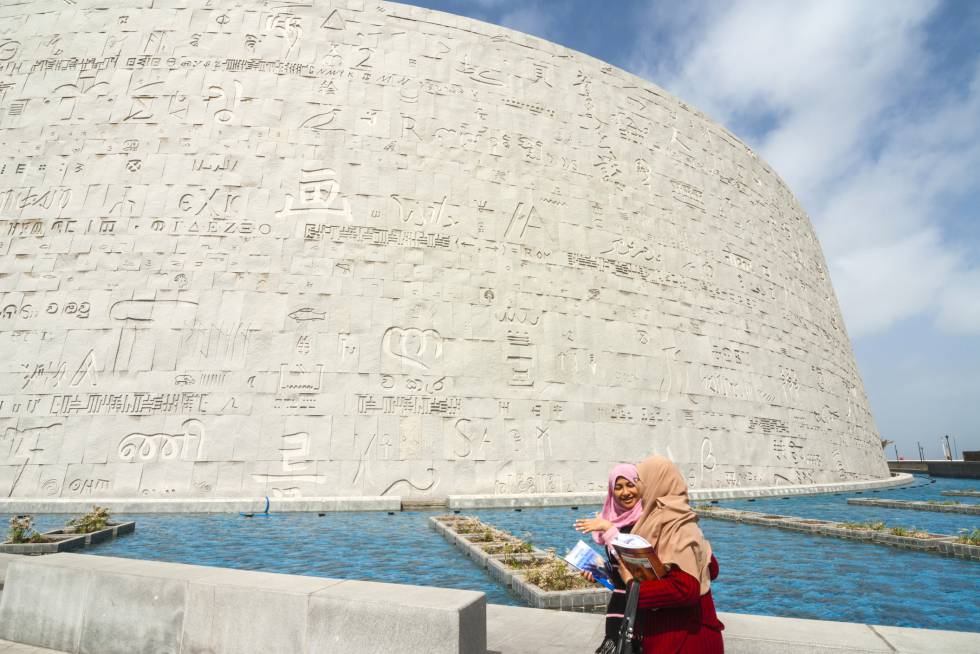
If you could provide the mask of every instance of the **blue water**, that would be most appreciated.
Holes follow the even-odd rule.
[[[718,558],[721,572],[712,588],[719,611],[964,631],[980,631],[980,563],[887,547],[758,526],[706,519],[700,523]],[[564,508],[511,511],[490,510],[475,512],[481,519],[511,531],[529,536],[538,546],[565,551],[580,538],[570,527],[576,516],[600,507],[581,507],[577,512]]]
[[[740,509],[825,520],[858,522],[883,521],[888,526],[914,527],[937,534],[958,535],[960,531],[980,528],[980,516],[955,513],[945,513],[850,505],[846,504],[846,498],[889,499],[927,501],[931,500],[975,503],[979,498],[941,496],[940,490],[963,490],[979,486],[976,480],[930,478],[917,475],[916,483],[901,489],[883,489],[877,492],[849,493],[796,497],[784,499],[777,498],[720,502],[722,506]]]
[[[336,512],[320,517],[315,513],[286,513],[245,518],[235,514],[190,514],[178,515],[154,514],[113,516],[114,521],[137,520],[135,533],[83,550],[90,554],[342,579],[352,579],[475,590],[485,592],[490,603],[518,605],[519,601],[429,527],[427,522],[432,513],[405,512],[392,515],[373,512]],[[52,529],[64,524],[68,516],[41,515],[35,520],[38,530]],[[366,565],[357,564],[359,560],[368,561]]]
[[[720,611],[980,632],[980,564],[936,555],[718,520],[702,520],[702,526],[721,564],[721,575],[712,587]],[[86,550],[94,554],[296,574],[471,589],[487,593],[488,602],[513,605],[521,603],[427,526],[431,512],[408,512],[391,515],[384,513],[275,514],[268,517],[243,518],[237,515],[159,515],[115,516],[138,521],[136,533]],[[729,502],[723,505],[769,512],[846,520],[884,519],[888,524],[913,525],[949,534],[978,521],[971,516],[849,506],[844,501],[850,495]],[[538,546],[566,552],[580,537],[571,527],[575,518],[599,508],[582,506],[577,511],[568,508],[466,511],[485,521],[531,539]],[[941,480],[909,490],[889,490],[863,496],[908,499],[943,499],[938,490],[976,487],[960,480]],[[62,526],[67,516],[39,516],[36,522],[41,530]],[[939,530],[925,525],[933,516],[941,520]]]

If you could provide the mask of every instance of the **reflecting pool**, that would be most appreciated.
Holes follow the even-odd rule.
[[[980,632],[980,563],[882,546],[718,520],[702,520],[702,526],[721,564],[721,576],[713,585],[717,606],[721,611]],[[431,512],[373,513],[287,513],[247,518],[235,514],[145,515],[115,517],[138,520],[135,534],[85,550],[94,554],[317,576],[439,586],[483,591],[492,603],[516,605],[520,602],[427,526]],[[940,490],[976,487],[976,482],[921,478],[914,488],[869,493],[726,502],[721,505],[777,513],[838,520],[883,520],[890,525],[915,526],[946,534],[978,526],[977,516],[850,506],[845,498],[859,496],[904,499],[954,499],[938,495]],[[463,511],[562,554],[580,538],[572,528],[573,519],[600,507]],[[61,526],[68,517],[41,515],[36,520],[39,530]]]

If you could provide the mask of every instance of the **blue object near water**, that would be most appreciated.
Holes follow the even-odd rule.
[[[270,500],[267,495],[265,498],[265,507],[263,512],[259,513],[248,513],[244,512],[238,513],[242,517],[247,517],[249,518],[257,516],[255,515],[266,516],[270,515]]]

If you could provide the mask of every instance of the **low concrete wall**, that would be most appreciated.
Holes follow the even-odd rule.
[[[891,472],[907,472],[924,473],[934,477],[980,479],[980,461],[888,461],[888,465]]]
[[[149,513],[259,513],[265,510],[267,497],[249,498],[168,499],[144,498],[109,498],[105,499],[77,498],[36,499],[8,498],[0,499],[0,513],[54,514],[87,512],[95,504],[109,508],[112,513],[144,514]],[[330,497],[268,498],[270,512],[392,511],[401,511],[401,498],[397,496],[366,496],[362,497]]]
[[[751,498],[779,497],[862,491],[903,486],[915,482],[914,476],[900,473],[885,479],[828,484],[710,489],[692,489],[689,493],[691,501],[728,500]],[[561,493],[494,495],[449,495],[449,508],[454,510],[500,508],[524,508],[558,506],[572,506],[602,504],[605,498],[606,492],[586,493]]]
[[[893,473],[900,472],[928,474],[928,462],[924,461],[888,461],[889,470]]]
[[[935,477],[943,477],[973,479],[980,479],[980,462],[972,461],[954,461],[950,462],[930,462],[928,466],[928,474]]]
[[[11,563],[23,560],[23,555],[6,554],[0,553],[0,591],[4,587],[7,569]]]
[[[111,498],[95,500],[88,498],[0,498],[0,513],[54,514],[86,512],[93,503],[109,508],[115,514],[172,513],[228,513],[245,512],[258,513],[265,510],[266,498],[163,499],[155,498]],[[508,495],[451,495],[443,502],[437,498],[405,500],[405,508],[413,510],[442,507],[450,509],[508,508],[589,505],[603,503],[605,492],[553,493]],[[899,473],[887,479],[829,484],[709,489],[690,490],[691,501],[724,500],[850,492],[907,485],[915,480],[911,475]],[[402,511],[404,501],[398,496],[368,496],[364,497],[333,497],[269,498],[270,512],[392,511]]]
[[[320,652],[475,654],[486,653],[486,599],[479,592],[254,572],[76,554],[57,554],[9,562],[0,603],[0,639],[72,653],[111,654],[170,654],[252,652],[292,654]]]
[[[602,639],[605,616],[485,604],[481,593],[226,570],[201,567],[142,562],[106,557],[60,554],[25,561],[25,557],[0,555],[0,584],[5,563],[21,579],[0,594],[0,652],[41,654],[41,650],[21,645],[24,636],[43,631],[53,635],[69,628],[65,652],[148,654],[243,652],[296,654],[300,652],[356,652],[360,653],[447,652],[493,654],[591,653]],[[980,654],[980,634],[728,613],[721,613],[727,654]],[[350,632],[359,627],[367,644],[349,644]],[[437,639],[445,639],[441,647],[428,644]],[[420,633],[426,640],[414,647]],[[458,622],[459,636],[450,627]],[[39,567],[61,559],[58,565]],[[302,642],[295,634],[308,634]],[[321,614],[332,610],[330,620]]]

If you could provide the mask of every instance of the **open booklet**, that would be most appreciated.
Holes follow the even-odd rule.
[[[615,537],[610,545],[622,565],[635,580],[645,581],[663,578],[667,573],[667,569],[657,556],[654,547],[643,538],[637,535],[625,533],[620,533]]]
[[[564,557],[567,562],[580,570],[591,573],[596,581],[611,590],[616,589],[609,575],[609,570],[603,557],[583,541],[579,540],[573,548]]]

